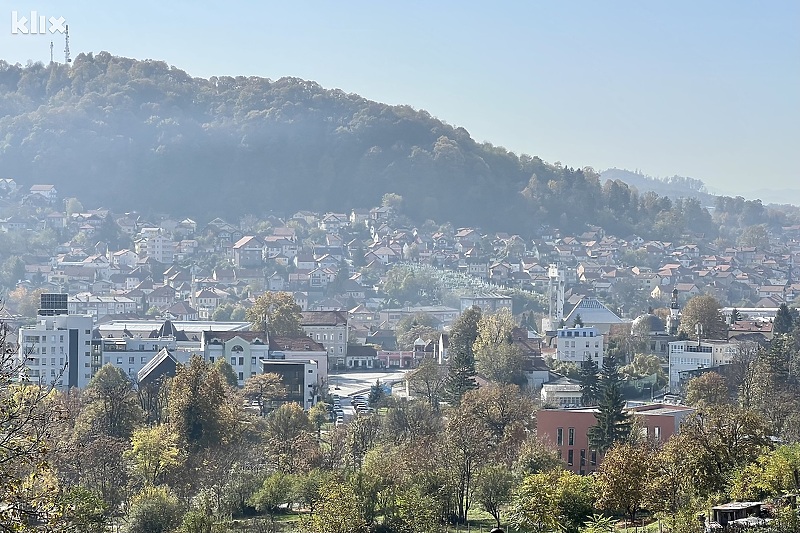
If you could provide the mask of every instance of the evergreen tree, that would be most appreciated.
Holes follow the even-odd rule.
[[[789,333],[792,329],[794,321],[793,313],[784,302],[780,306],[773,323],[773,334],[784,334]]]
[[[386,394],[382,384],[378,379],[375,383],[370,389],[368,400],[369,405],[373,407],[377,407],[386,396]]]
[[[599,398],[599,370],[596,361],[590,357],[581,364],[579,372],[579,379],[581,386],[582,402],[584,406],[590,406],[597,405]]]
[[[478,336],[478,324],[481,318],[481,312],[479,308],[473,306],[462,314],[451,327],[449,341],[449,356],[448,375],[445,381],[443,398],[453,405],[459,404],[464,394],[470,390],[477,388],[475,362],[473,346]]]
[[[731,313],[730,319],[729,322],[732,326],[734,324],[738,321],[741,320],[741,315],[738,309],[734,308]]]
[[[627,439],[631,430],[631,422],[628,415],[624,412],[625,402],[621,390],[622,386],[618,371],[618,364],[614,355],[610,353],[604,360],[599,382],[599,388],[600,396],[598,400],[599,411],[595,415],[598,423],[589,429],[588,435],[591,448],[601,453],[605,453],[615,443]]]

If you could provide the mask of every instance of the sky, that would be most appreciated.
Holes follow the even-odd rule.
[[[192,2],[188,1],[0,1],[0,58],[11,63],[50,60],[50,41],[54,40],[55,60],[63,61],[64,35],[12,34],[13,16],[30,18],[30,12],[65,20],[70,27],[71,53],[107,51],[115,55],[163,60],[195,76],[236,75],[303,78],[389,104],[407,104],[469,131],[473,138],[573,167],[624,168],[657,177],[679,175],[702,179],[712,191],[745,195],[758,189],[800,190],[800,2],[795,0],[758,2],[731,0],[649,2],[618,0],[481,1],[461,0],[328,0]]]

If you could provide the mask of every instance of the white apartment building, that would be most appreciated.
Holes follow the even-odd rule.
[[[598,368],[602,368],[604,355],[604,336],[600,334],[597,328],[593,326],[583,327],[562,328],[557,330],[556,341],[556,358],[558,361],[575,363],[579,366],[584,362],[590,359],[597,363]]]
[[[669,342],[669,383],[670,391],[677,392],[681,384],[680,373],[688,371],[714,367],[730,363],[738,350],[736,343],[725,341],[707,340],[699,341],[686,340]]]
[[[166,236],[161,228],[141,228],[140,237],[136,242],[136,250],[140,257],[150,257],[159,262],[167,264],[172,264],[174,260],[176,251],[176,242]]]
[[[82,388],[87,385],[93,374],[93,368],[97,367],[99,361],[93,361],[92,352],[92,334],[93,316],[60,314],[53,316],[37,316],[37,324],[20,328],[18,334],[18,355],[25,360],[24,374],[19,378],[54,386],[62,391],[74,387]]]

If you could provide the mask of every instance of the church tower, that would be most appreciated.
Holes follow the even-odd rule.
[[[667,320],[667,330],[670,335],[677,335],[680,320],[679,315],[678,292],[677,288],[673,288],[670,308],[670,314]]]

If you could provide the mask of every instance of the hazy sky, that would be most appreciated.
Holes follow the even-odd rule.
[[[297,76],[390,104],[410,104],[454,125],[465,127],[474,138],[576,167],[640,169],[647,174],[662,177],[676,174],[703,179],[712,188],[736,194],[764,188],[800,188],[800,1],[774,1],[521,1],[512,2],[428,0],[307,0],[251,2],[130,1],[0,1],[0,58],[10,62],[49,61],[49,41],[54,39],[56,60],[63,61],[64,35],[12,35],[12,9],[29,18],[31,9],[48,17],[64,17],[70,26],[71,53],[104,51],[129,57],[161,59],[196,76],[228,75]]]

